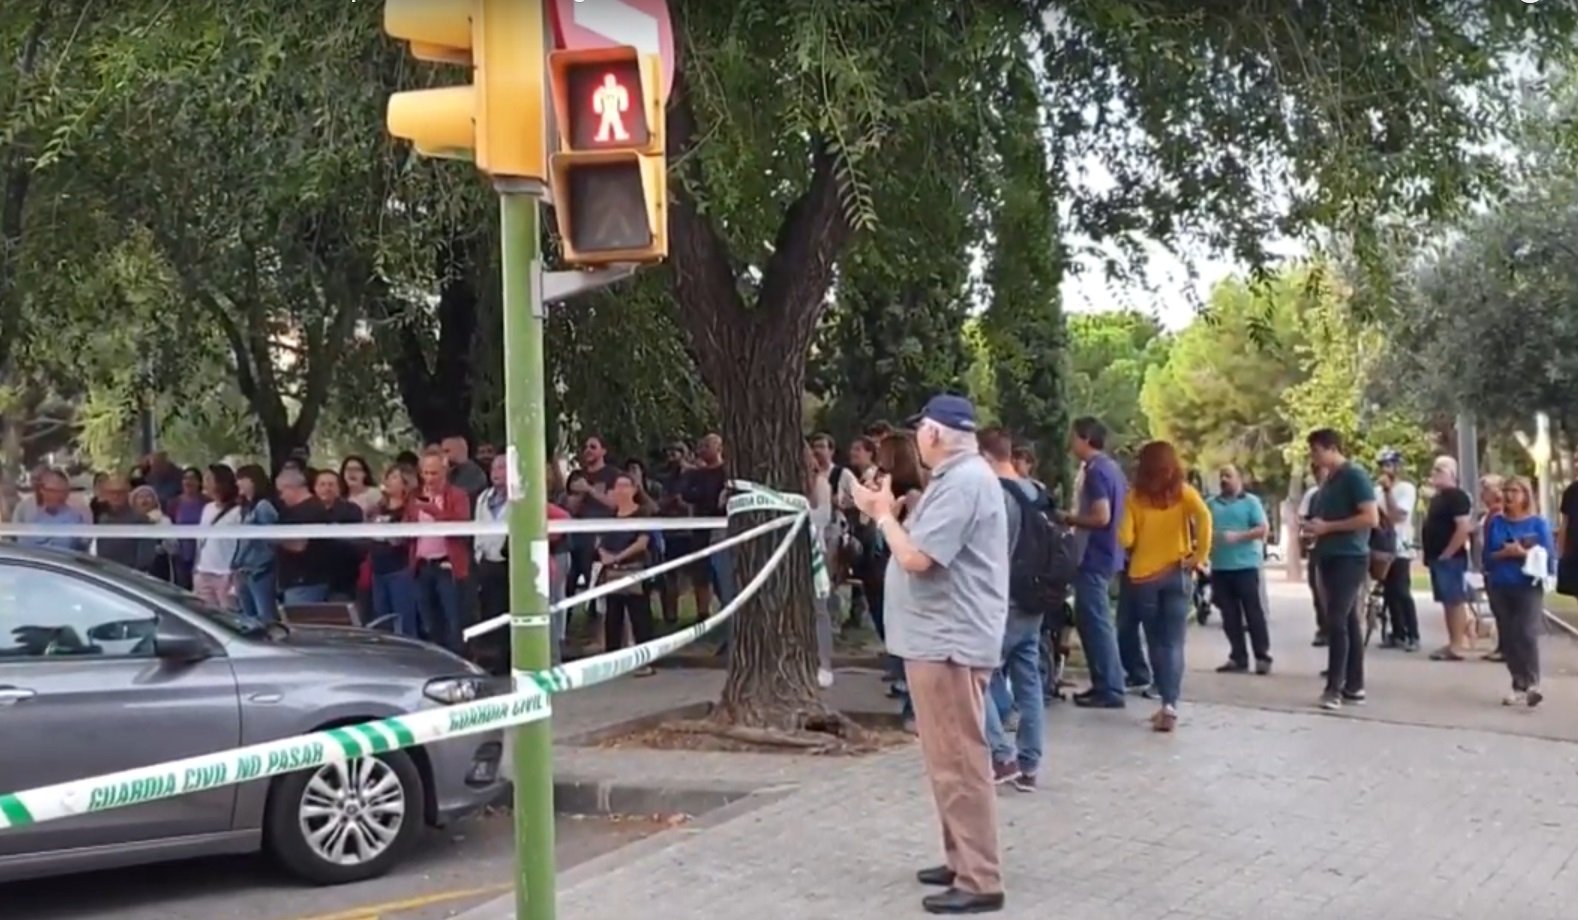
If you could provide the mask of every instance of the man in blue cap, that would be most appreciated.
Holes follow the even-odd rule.
[[[932,914],[965,914],[1002,910],[1004,899],[997,831],[996,796],[984,723],[984,696],[990,676],[1000,662],[1009,602],[1009,545],[1006,506],[997,476],[978,450],[974,407],[963,396],[939,395],[912,421],[920,460],[932,473],[921,499],[902,524],[894,516],[895,498],[883,477],[870,488],[856,483],[852,496],[859,510],[875,521],[891,553],[884,579],[888,651],[904,661],[922,752],[942,825],[946,864],[917,872],[919,882],[947,889],[923,898],[923,908]]]

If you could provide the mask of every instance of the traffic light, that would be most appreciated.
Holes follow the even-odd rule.
[[[398,92],[390,96],[386,113],[390,134],[411,141],[418,152],[428,156],[471,160],[488,175],[546,180],[546,132],[542,62],[545,51],[544,24],[540,3],[529,0],[385,0],[385,29],[390,36],[408,41],[413,55],[420,60],[469,66],[474,70],[471,85]]]
[[[556,51],[549,55],[549,70],[560,148],[550,159],[551,186],[566,263],[585,266],[658,262],[667,257],[665,126],[661,59],[657,55],[642,54],[632,47]]]

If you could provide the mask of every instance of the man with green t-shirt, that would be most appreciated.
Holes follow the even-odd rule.
[[[1341,436],[1332,429],[1319,429],[1307,437],[1312,463],[1326,472],[1322,485],[1312,500],[1310,517],[1304,524],[1305,533],[1314,539],[1313,558],[1325,607],[1328,648],[1327,684],[1319,704],[1327,710],[1338,710],[1346,703],[1364,703],[1364,645],[1359,606],[1368,570],[1371,531],[1379,524],[1376,490],[1369,476],[1344,456]]]

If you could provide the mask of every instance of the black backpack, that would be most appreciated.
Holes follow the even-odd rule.
[[[1017,502],[1021,513],[1019,531],[1010,562],[1010,597],[1015,608],[1024,614],[1045,616],[1061,609],[1077,571],[1079,561],[1078,544],[1074,530],[1055,521],[1048,513],[1048,503],[1044,494],[1038,499],[1031,499],[1008,480],[1000,483],[1010,499]]]

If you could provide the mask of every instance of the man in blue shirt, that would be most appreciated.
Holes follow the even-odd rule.
[[[17,522],[41,526],[78,527],[92,523],[83,511],[69,504],[71,490],[69,481],[65,475],[57,470],[50,470],[35,478],[33,483],[37,498],[37,506],[26,519]],[[26,537],[18,539],[20,544],[34,547],[69,551],[86,552],[90,541],[81,537]]]
[[[1268,524],[1263,506],[1258,497],[1245,491],[1239,471],[1230,464],[1219,470],[1220,493],[1206,502],[1212,517],[1213,538],[1210,559],[1213,603],[1222,611],[1224,628],[1230,644],[1229,661],[1217,669],[1219,673],[1240,673],[1248,671],[1250,647],[1246,646],[1246,628],[1258,675],[1270,674],[1272,667],[1267,619],[1261,591],[1261,570]]]
[[[1117,636],[1110,610],[1109,593],[1112,578],[1124,568],[1124,554],[1118,544],[1117,532],[1127,488],[1125,477],[1115,461],[1104,453],[1107,431],[1093,416],[1074,420],[1070,438],[1071,450],[1083,464],[1076,493],[1076,511],[1060,515],[1064,523],[1076,529],[1083,544],[1080,567],[1073,586],[1076,626],[1092,680],[1092,687],[1074,697],[1075,704],[1083,708],[1124,709],[1124,672],[1118,650]]]

